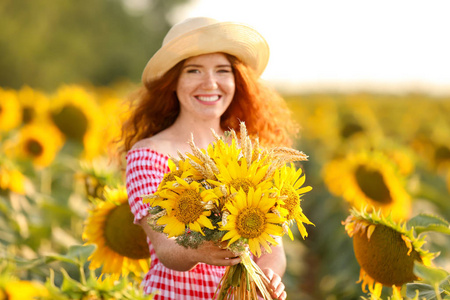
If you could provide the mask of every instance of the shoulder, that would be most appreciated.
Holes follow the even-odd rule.
[[[152,148],[153,144],[154,144],[151,139],[152,138],[145,138],[147,139],[143,139],[137,142],[132,146],[131,150],[134,150],[144,148]]]
[[[156,168],[165,170],[167,164],[168,158],[167,154],[159,149],[161,147],[155,147],[153,142],[149,139],[143,139],[135,144],[128,152],[126,156],[127,166],[127,173],[131,172],[135,169],[140,171],[144,170],[148,170]]]
[[[172,156],[177,156],[177,151],[188,151],[188,140],[184,141],[177,132],[169,127],[169,128],[158,133],[151,137],[143,139],[134,144],[131,150],[142,148],[150,149],[154,151],[165,155]]]
[[[172,139],[169,134],[164,131],[161,132],[151,137],[143,139],[139,141],[134,144],[131,150],[142,149],[150,149],[156,152],[166,155],[172,152],[171,150],[172,146]]]

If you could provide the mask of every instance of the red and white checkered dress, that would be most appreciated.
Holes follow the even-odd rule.
[[[142,283],[145,293],[149,294],[157,291],[160,293],[153,299],[157,300],[174,299],[212,299],[222,277],[225,271],[225,267],[215,266],[199,263],[194,269],[184,272],[176,271],[165,267],[159,260],[149,239],[148,239],[151,261],[151,266]],[[168,157],[153,150],[148,148],[138,148],[130,150],[127,154],[126,184],[130,208],[135,217],[134,222],[136,223],[148,214],[148,204],[144,204],[140,195],[154,193],[162,180],[165,173],[169,172],[167,161]]]

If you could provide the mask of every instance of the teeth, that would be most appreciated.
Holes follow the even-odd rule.
[[[213,96],[198,96],[197,98],[202,101],[209,102],[217,101],[219,98],[219,96],[217,95]]]

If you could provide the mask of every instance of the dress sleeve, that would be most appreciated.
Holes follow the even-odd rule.
[[[141,195],[151,194],[155,192],[165,173],[169,171],[167,163],[168,157],[147,148],[143,148],[141,149],[134,149],[129,151],[126,157],[127,161],[126,174],[126,185],[128,196],[128,200],[131,211],[134,216],[134,223],[138,223],[138,221],[147,215],[149,206],[147,203],[143,203]]]

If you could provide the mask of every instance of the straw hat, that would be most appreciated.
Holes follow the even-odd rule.
[[[259,77],[262,74],[268,62],[269,56],[269,47],[265,39],[253,28],[245,24],[234,22],[220,22],[212,18],[200,17],[187,19],[173,26],[169,31],[163,41],[162,47],[154,54],[145,67],[142,77],[142,82],[146,82],[156,79],[160,77],[179,62],[190,57],[209,53],[222,52],[230,54],[235,56],[254,70]]]

